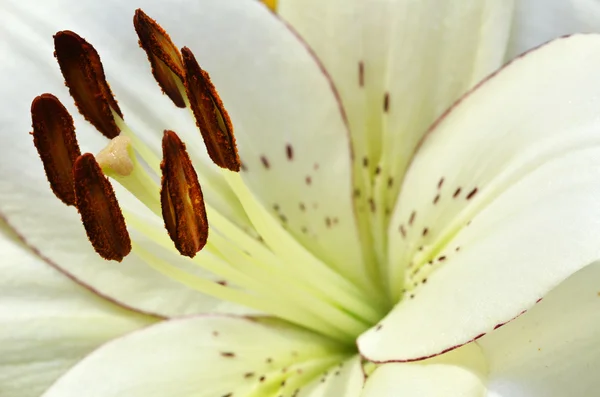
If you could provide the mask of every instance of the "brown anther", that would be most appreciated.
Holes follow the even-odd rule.
[[[61,102],[53,94],[43,94],[34,99],[31,106],[31,110],[34,144],[43,163],[44,169],[52,190],[57,197],[67,205],[75,205],[75,198],[72,168],[75,161],[81,154],[76,138],[73,119]]]
[[[54,35],[55,55],[57,59],[63,76],[78,109],[80,113],[104,135],[111,139],[119,135],[120,130],[115,123],[111,109],[121,117],[123,117],[106,79],[99,55],[89,43],[72,31],[61,31]]]
[[[187,95],[197,123],[202,135],[209,155],[216,165],[239,173],[240,167],[240,162],[233,132],[233,126],[220,98],[207,72],[201,69],[193,54],[188,48],[184,47],[182,51],[186,79],[185,83]]]
[[[139,38],[139,45],[146,53],[150,62],[153,75],[164,93],[172,100],[175,105],[181,108],[185,108],[186,106],[184,99],[177,83],[178,79],[182,85],[184,81],[184,69],[181,54],[164,29],[140,9],[137,9],[134,17],[134,26]]]
[[[166,130],[162,139],[163,159],[161,166],[162,173],[161,190],[161,204],[163,217],[166,228],[178,251],[185,256],[192,257],[205,246],[208,236],[208,224],[202,191],[195,171],[186,150],[185,144],[181,141],[175,132]]]
[[[121,210],[116,199],[114,191],[108,179],[104,175],[100,167],[92,154],[87,153],[80,156],[75,162],[73,169],[76,203],[78,209],[89,240],[98,254],[105,259],[120,261],[131,251],[131,242]]]

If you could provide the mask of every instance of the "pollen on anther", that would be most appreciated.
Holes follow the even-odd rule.
[[[181,50],[185,72],[185,89],[198,127],[202,135],[208,153],[213,162],[219,166],[236,172],[240,171],[240,162],[233,130],[233,126],[226,110],[207,72],[201,69],[193,54],[189,48],[185,47]]]
[[[67,205],[75,205],[75,195],[72,168],[74,163],[81,153],[77,141],[72,117],[58,99],[51,94],[44,94],[33,99],[31,110],[34,144],[42,161],[46,175],[52,190],[57,197]]]
[[[161,190],[160,194],[162,213],[166,228],[178,251],[183,255],[192,257],[205,246],[208,236],[208,224],[202,191],[195,171],[186,150],[185,144],[181,141],[175,132],[166,130],[164,134],[162,144],[163,152]]]
[[[120,261],[131,251],[131,242],[121,210],[116,199],[114,191],[108,179],[104,176],[100,167],[92,154],[88,153],[78,157],[73,166],[74,186],[77,206],[85,229],[89,239],[96,252],[105,259]]]
[[[146,53],[149,61],[151,65],[152,73],[162,90],[173,102],[178,107],[182,108],[186,107],[185,101],[179,88],[178,83],[182,84],[184,81],[184,69],[181,54],[164,29],[154,20],[144,13],[141,9],[137,9],[134,18],[134,26],[139,39],[140,46]]]
[[[85,119],[94,125],[102,134],[111,139],[121,133],[114,120],[112,111],[123,117],[119,107],[107,82],[100,58],[94,47],[76,33],[69,31],[62,31],[55,34],[54,38],[55,54],[63,76],[78,109]]]

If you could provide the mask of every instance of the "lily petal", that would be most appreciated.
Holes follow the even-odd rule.
[[[519,315],[567,277],[600,257],[600,201],[600,135],[598,131],[597,101],[600,83],[595,77],[600,63],[600,35],[581,35],[555,41],[514,62],[467,96],[442,119],[424,141],[408,173],[390,231],[392,268],[389,276],[398,290],[407,289],[404,299],[378,327],[369,331],[358,340],[361,352],[375,361],[415,360],[442,353],[477,338]]]
[[[515,5],[515,11],[506,59],[508,60],[536,46],[560,36],[576,33],[600,32],[600,3],[595,0],[518,0]]]
[[[79,360],[100,345],[111,339],[156,322],[156,318],[143,315],[123,308],[98,297],[51,268],[20,243],[16,237],[2,221],[0,232],[0,249],[2,253],[0,287],[0,391],[3,396],[22,397],[37,397],[60,376]]]
[[[474,343],[442,356],[419,363],[394,363],[386,364],[378,368],[369,377],[361,397],[393,397],[401,395],[409,397],[480,397],[484,395],[485,391],[486,370],[485,361],[480,350]]]
[[[327,397],[331,396],[342,397],[357,397],[361,395],[361,391],[364,383],[364,376],[360,356],[357,355],[327,370],[326,372],[300,391],[297,397]]]
[[[325,262],[354,280],[364,279],[361,254],[352,205],[351,155],[346,124],[330,81],[309,51],[287,27],[260,4],[243,0],[236,2],[211,1],[202,7],[204,12],[223,15],[221,28],[231,33],[213,40],[215,28],[208,25],[198,27],[199,31],[194,33],[206,38],[206,42],[193,48],[199,59],[203,59],[232,119],[244,169],[243,176],[263,204],[296,239]],[[217,59],[212,53],[222,48],[230,49]],[[237,2],[252,3],[253,7],[240,7]],[[233,50],[238,46],[246,48]]]
[[[329,82],[307,50],[288,29],[260,4],[244,0],[224,2],[214,0],[166,5],[160,1],[148,0],[137,4],[164,26],[175,42],[190,47],[204,69],[208,71],[233,121],[242,160],[248,169],[244,176],[261,200],[303,244],[330,265],[345,268],[352,279],[363,279],[361,257],[351,201],[350,153],[345,125]],[[3,156],[5,174],[14,178],[14,183],[5,185],[5,189],[12,190],[2,201],[3,210],[37,206],[46,213],[54,210],[14,191],[15,187],[24,184],[41,189],[35,196],[48,197],[41,191],[47,187],[37,178],[41,171],[26,133],[30,128],[27,114],[28,102],[43,88],[64,97],[66,93],[52,59],[51,36],[58,28],[77,31],[95,45],[102,58],[108,79],[128,123],[151,148],[158,149],[163,128],[177,131],[190,146],[207,201],[242,226],[249,226],[237,200],[214,166],[208,161],[200,135],[189,112],[175,108],[152,80],[144,51],[137,48],[137,38],[131,22],[134,7],[117,2],[100,6],[92,1],[61,0],[57,3],[40,2],[26,7],[16,1],[3,4],[2,15],[7,15],[5,27],[15,42],[5,42],[3,48],[12,61],[3,65],[2,82],[13,109],[23,109],[2,115],[3,147],[10,148],[10,155]],[[75,122],[83,151],[97,152],[103,143],[95,133],[84,134],[89,126],[77,115]],[[36,233],[11,214],[7,214],[13,226],[28,237]],[[31,173],[32,179],[21,179],[22,172]],[[70,259],[53,257],[61,265]],[[57,14],[50,25],[45,16]]]
[[[600,263],[595,263],[573,275],[551,292],[539,303],[529,311],[505,326],[480,339],[478,343],[486,356],[489,364],[488,392],[490,397],[515,397],[538,396],[556,397],[568,395],[594,395],[600,386],[600,382],[595,369],[600,357],[600,289],[598,282],[600,275]]]
[[[326,369],[342,361],[347,356],[342,348],[334,342],[312,333],[274,321],[258,322],[247,319],[219,316],[201,316],[192,318],[173,319],[125,336],[101,347],[84,359],[58,381],[46,392],[45,397],[79,396],[84,389],[89,397],[133,396],[162,396],[166,395],[189,396],[284,396],[288,397]]]
[[[362,217],[369,217],[374,243],[378,250],[384,250],[385,240],[383,235],[409,162],[418,143],[430,124],[455,100],[475,83],[501,65],[506,47],[512,14],[513,1],[478,0],[455,2],[393,0],[372,2],[357,1],[281,0],[278,5],[278,11],[299,33],[311,47],[329,72],[340,94],[349,122],[353,144],[357,195],[357,208]]]
[[[122,266],[117,267],[98,258],[90,248],[76,213],[62,206],[52,197],[28,132],[31,124],[28,111],[31,100],[43,90],[56,93],[71,110],[83,151],[98,152],[105,143],[104,138],[87,124],[72,106],[52,55],[52,36],[58,29],[71,29],[88,38],[101,55],[107,75],[128,123],[149,143],[159,146],[163,128],[186,132],[191,138],[187,146],[204,149],[200,136],[190,115],[177,109],[161,93],[152,78],[144,51],[137,47],[137,38],[131,21],[134,7],[117,2],[100,6],[91,0],[82,2],[63,0],[55,3],[41,2],[24,4],[16,2],[2,2],[3,29],[7,30],[0,48],[10,62],[3,63],[0,78],[11,112],[3,112],[1,116],[3,154],[0,158],[0,168],[4,177],[0,185],[0,210],[26,241],[63,270],[100,292],[141,310],[168,316],[215,309],[215,303],[149,270],[142,260],[133,256]],[[205,1],[192,5],[184,3],[165,6],[162,2],[149,0],[139,4],[151,15],[159,19],[172,34],[174,41],[188,44],[210,71],[226,103],[231,103],[231,112],[242,133],[255,134],[247,139],[264,144],[262,133],[282,132],[289,123],[293,137],[302,137],[301,131],[322,131],[298,120],[331,120],[319,125],[339,148],[328,152],[332,159],[345,158],[335,150],[348,151],[337,106],[325,79],[303,47],[295,42],[291,34],[260,5],[241,0],[236,2]],[[315,93],[327,103],[324,107],[314,103],[303,109],[287,107],[289,111],[274,111],[273,99],[280,96],[293,103],[308,103]],[[327,216],[336,216],[348,226],[352,221],[348,181],[346,189],[328,188],[347,199],[347,213],[330,211]],[[337,165],[330,167],[323,161],[323,180],[314,176],[316,186],[333,183]],[[354,229],[350,227],[337,227],[332,233],[342,242]],[[328,211],[334,203],[340,200],[325,200],[318,211]],[[211,198],[220,211],[228,200]],[[324,238],[317,243],[327,247],[340,247]],[[258,62],[254,52],[261,49],[267,56]],[[299,80],[290,79],[288,73],[293,66]],[[303,152],[298,144],[295,157],[301,158]],[[207,200],[214,189],[208,182]],[[289,43],[291,56],[283,56]],[[293,80],[296,88],[285,85]],[[207,18],[207,15],[220,15],[220,18]],[[302,111],[293,117],[288,112]],[[202,25],[196,22],[203,18],[207,19]],[[239,63],[246,65],[240,73]],[[306,200],[306,206],[312,205],[313,201]],[[161,114],[160,109],[173,110]],[[236,222],[244,217],[235,215]],[[275,125],[265,123],[275,119]],[[224,44],[229,51],[221,51]],[[319,224],[325,224],[324,215]],[[265,97],[257,101],[258,94]]]

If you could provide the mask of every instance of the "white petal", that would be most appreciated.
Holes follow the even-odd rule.
[[[406,269],[408,295],[383,322],[381,330],[373,329],[359,339],[360,351],[373,360],[412,360],[438,354],[479,337],[531,307],[536,301],[570,275],[600,257],[600,184],[600,137],[597,111],[600,82],[595,78],[600,62],[600,35],[582,35],[556,41],[511,64],[468,96],[445,117],[425,140],[408,173],[389,236],[396,241],[391,251],[392,276],[401,277]],[[408,228],[405,240],[398,231],[400,223]],[[431,200],[436,194],[442,195],[436,205]],[[462,187],[462,193],[453,198],[456,187]],[[422,237],[423,228],[429,228],[429,235]],[[443,176],[444,181],[440,190],[437,183]],[[408,224],[414,210],[412,226]]]
[[[600,31],[600,3],[596,0],[518,0],[515,6],[515,15],[512,26],[507,55],[507,59],[511,59],[519,54],[552,39],[568,34]]]
[[[200,178],[206,191],[206,199],[228,216],[239,215],[241,208],[207,156],[194,121],[187,110],[175,108],[168,98],[162,94],[152,76],[146,54],[139,47],[132,21],[135,8],[140,7],[153,13],[156,18],[178,12],[185,13],[180,9],[191,8],[187,3],[165,7],[164,3],[154,0],[143,0],[133,5],[114,1],[100,5],[92,1],[59,0],[55,2],[32,1],[25,4],[14,1],[2,3],[0,11],[6,33],[0,43],[0,52],[11,58],[11,62],[2,63],[2,83],[6,90],[4,97],[17,111],[3,115],[2,124],[9,124],[14,131],[29,131],[31,123],[28,111],[32,99],[43,92],[51,92],[60,98],[74,116],[78,137],[83,150],[96,153],[106,145],[106,141],[76,110],[66,88],[53,53],[52,35],[60,30],[72,30],[88,40],[99,52],[110,85],[114,92],[128,124],[138,136],[158,153],[163,129],[173,129],[184,137],[198,140],[190,145],[190,151],[199,169]],[[184,23],[175,25],[175,32],[188,32],[184,39],[188,45],[191,36]],[[20,134],[10,134],[11,139],[27,139]],[[194,18],[192,11],[199,12],[195,6],[188,16]],[[193,43],[199,39],[192,35]],[[244,218],[237,220],[243,224]]]
[[[398,396],[411,397],[482,397],[485,391],[486,369],[485,362],[480,350],[474,343],[462,348],[436,358],[417,363],[388,363],[378,368],[369,376],[361,397],[394,397]]]
[[[360,279],[361,258],[352,209],[347,132],[335,97],[326,78],[306,49],[286,27],[259,4],[245,0],[186,2],[166,5],[158,0],[135,3],[160,22],[178,45],[191,47],[201,64],[210,74],[233,120],[243,161],[249,170],[244,174],[267,208],[279,207],[273,214],[286,217],[288,229],[305,245],[328,263],[345,268],[352,278]],[[146,55],[138,46],[131,20],[135,6],[117,2],[100,6],[92,1],[63,0],[58,2],[22,5],[7,3],[1,15],[7,15],[6,27],[18,41],[3,42],[3,51],[10,54],[11,62],[3,64],[1,82],[15,112],[2,115],[4,147],[11,152],[3,158],[2,168],[18,179],[41,190],[46,188],[30,139],[26,133],[31,127],[27,110],[32,97],[45,90],[54,92],[70,104],[52,56],[51,35],[57,29],[70,29],[78,32],[95,45],[102,58],[109,81],[122,105],[126,120],[156,149],[160,146],[160,132],[167,127],[183,135],[197,160],[206,157],[203,144],[189,112],[178,110],[160,92],[150,73]],[[248,222],[238,204],[227,208],[231,193],[212,165],[198,169],[208,201],[239,224]],[[37,205],[12,191],[1,205],[14,207]],[[91,131],[83,131],[84,149],[97,151],[101,145],[85,137],[100,135]],[[78,131],[89,130],[81,117],[76,117]],[[26,235],[30,234],[20,222],[11,218],[11,222]],[[65,9],[49,25],[44,17]],[[21,172],[30,172],[33,179],[22,180]],[[293,160],[288,159],[287,144],[293,149]],[[263,166],[261,156],[269,160],[269,170]],[[213,197],[213,187],[225,193]]]
[[[331,365],[341,362],[345,356],[339,346],[324,338],[299,329],[277,323],[265,324],[241,318],[218,316],[203,316],[192,318],[174,319],[123,337],[101,347],[83,360],[52,386],[44,396],[56,397],[80,396],[83,389],[88,397],[141,396],[147,397],[171,395],[180,397],[191,396],[201,397],[228,396],[291,396],[294,392]]]
[[[478,343],[487,357],[490,373],[487,385],[489,397],[556,397],[569,395],[578,396],[594,396],[600,387],[600,380],[597,375],[597,364],[600,359],[600,289],[598,281],[600,277],[600,264],[596,263],[578,272],[549,293],[544,299],[529,311],[505,326],[480,339]]]
[[[138,48],[131,20],[134,8],[114,5],[98,7],[96,2],[51,2],[28,3],[29,7],[14,2],[2,2],[0,15],[9,34],[3,35],[0,41],[0,51],[10,62],[1,63],[0,81],[5,90],[2,98],[13,111],[0,114],[2,156],[0,160],[2,175],[0,182],[0,211],[29,246],[36,249],[46,258],[85,286],[139,310],[166,316],[215,310],[220,302],[184,287],[151,270],[140,258],[131,254],[121,266],[109,263],[100,258],[90,246],[76,210],[59,202],[50,191],[41,163],[28,133],[31,129],[29,110],[31,100],[44,91],[55,92],[71,110],[83,151],[97,152],[107,141],[78,115],[67,92],[52,53],[52,36],[58,29],[71,29],[79,32],[96,45],[105,63],[107,72],[119,72],[128,61],[136,61],[140,69],[135,76],[144,75],[147,67],[144,53]],[[125,73],[129,78],[129,91],[117,91],[117,99],[121,93],[133,95],[140,90],[148,102],[162,104],[168,109],[172,107],[163,98],[150,73],[147,81],[141,82],[132,75]],[[110,32],[103,23],[107,21],[112,21]],[[56,15],[49,20],[46,15]],[[142,91],[150,86],[152,90]]]
[[[0,365],[0,395],[9,397],[37,397],[52,383],[78,361],[98,346],[121,335],[153,323],[156,319],[127,310],[101,298],[86,290],[52,268],[19,243],[15,237],[2,222],[0,233],[0,249],[2,256],[0,263]]]
[[[360,397],[363,386],[365,377],[362,368],[360,356],[356,355],[354,357],[333,367],[328,369],[326,372],[300,391],[297,397],[328,397],[332,396],[341,397]]]
[[[360,190],[358,210],[370,217],[375,243],[379,245],[393,207],[407,166],[418,143],[430,124],[459,96],[485,75],[500,66],[507,44],[513,1],[479,0],[455,2],[393,0],[370,2],[360,1],[280,0],[277,11],[294,27],[313,49],[328,71],[340,93],[350,124],[355,161],[355,170],[359,179],[356,188]]]

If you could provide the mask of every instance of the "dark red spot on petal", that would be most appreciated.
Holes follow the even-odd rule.
[[[474,197],[477,193],[478,192],[478,188],[475,188],[467,194],[466,199],[469,200]]]
[[[408,224],[411,225],[412,225],[416,217],[416,212],[414,211],[413,210],[409,218]]]
[[[364,87],[364,62],[360,61],[358,64],[358,68],[359,84],[360,87]]]
[[[384,95],[383,108],[384,112],[387,113],[388,113],[390,104],[390,96],[388,92],[387,91]]]

